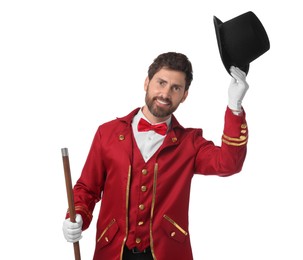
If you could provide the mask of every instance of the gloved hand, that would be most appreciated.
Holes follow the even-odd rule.
[[[81,235],[82,233],[82,228],[83,222],[82,218],[80,214],[76,214],[76,221],[75,223],[71,222],[69,218],[64,221],[63,224],[63,231],[65,239],[69,242],[73,242],[72,243],[79,241],[82,237]]]
[[[241,112],[242,110],[242,101],[249,87],[249,86],[246,81],[246,73],[241,70],[237,67],[231,66],[230,70],[232,77],[232,78],[228,91],[228,107],[232,110],[236,112]]]

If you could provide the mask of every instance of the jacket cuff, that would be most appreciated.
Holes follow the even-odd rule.
[[[239,115],[235,115],[229,107],[227,107],[225,115],[225,122],[223,134],[222,138],[222,142],[228,145],[235,146],[241,146],[246,145],[248,137],[248,130],[246,120],[246,115],[244,110],[243,108],[243,112]]]
[[[80,214],[82,218],[83,222],[82,230],[84,231],[85,230],[88,228],[92,220],[92,216],[93,217],[89,210],[88,210],[84,207],[79,205],[77,206],[76,204],[75,209],[76,214]],[[68,209],[66,216],[66,218],[69,218],[70,216],[69,211]]]

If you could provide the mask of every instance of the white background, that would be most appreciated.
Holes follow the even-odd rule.
[[[260,18],[270,38],[271,49],[252,63],[247,79],[250,86],[244,101],[250,133],[247,158],[243,170],[240,174],[228,178],[197,176],[193,178],[190,211],[190,229],[193,251],[195,260],[256,260],[280,259],[303,260],[303,254],[302,123],[302,10],[299,6],[300,1],[250,1],[222,0],[202,1],[155,0],[78,1],[55,0],[49,1],[7,1],[0,2],[0,105],[1,117],[0,140],[1,162],[0,215],[1,259],[73,259],[73,247],[64,240],[61,228],[67,206],[61,151],[62,146],[69,149],[73,183],[78,179],[94,134],[99,125],[118,116],[124,116],[134,108],[144,104],[144,94],[143,85],[149,65],[158,54],[169,51],[184,52],[192,62],[194,70],[194,80],[190,88],[189,97],[175,114],[183,126],[203,128],[205,137],[220,145],[227,94],[230,77],[226,72],[219,56],[213,23],[213,14],[224,22],[247,11],[253,11]],[[92,259],[95,233],[96,209],[94,221],[89,230],[85,231],[80,246],[83,259]]]

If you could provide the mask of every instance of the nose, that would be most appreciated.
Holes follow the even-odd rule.
[[[170,98],[171,96],[171,87],[168,85],[163,88],[162,89],[161,94],[163,98]]]

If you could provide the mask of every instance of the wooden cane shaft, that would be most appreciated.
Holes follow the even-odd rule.
[[[62,153],[63,165],[65,178],[67,197],[68,201],[69,213],[71,222],[76,222],[76,214],[75,210],[73,193],[71,175],[69,159],[68,153],[68,149],[67,148],[63,148],[61,149]],[[76,243],[73,243],[74,250],[75,260],[81,260],[79,242],[74,242]]]
[[[75,212],[74,202],[72,184],[70,169],[69,158],[68,156],[63,156],[63,164],[65,177],[66,189],[68,202],[69,212],[71,222],[75,222],[76,213]]]
[[[73,242],[74,252],[75,260],[81,260],[80,249],[79,243],[78,241],[74,243]]]

